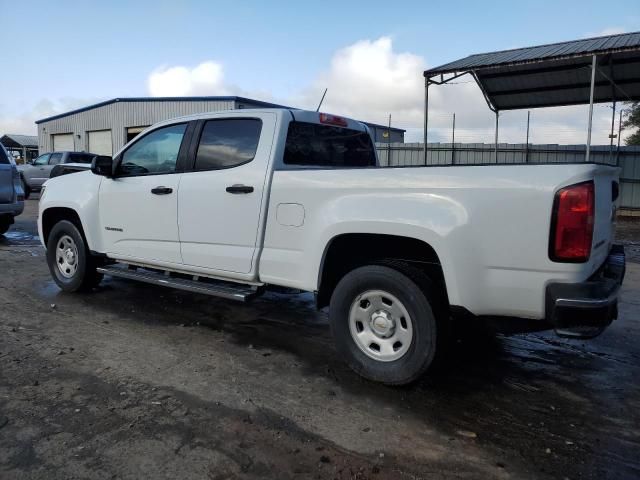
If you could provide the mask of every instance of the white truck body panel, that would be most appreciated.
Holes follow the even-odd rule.
[[[317,123],[317,113],[270,109],[237,111],[184,117],[179,121],[221,118],[261,118],[264,125],[254,161],[224,170],[110,179],[83,172],[50,180],[40,202],[41,213],[52,207],[72,208],[79,215],[90,249],[118,260],[235,281],[267,283],[311,291],[318,290],[324,252],[335,237],[346,234],[363,233],[403,236],[423,241],[433,248],[442,264],[449,304],[464,307],[475,315],[495,315],[542,319],[545,314],[545,287],[551,282],[577,282],[586,280],[606,259],[612,240],[611,181],[618,175],[615,168],[595,164],[467,166],[386,168],[287,168],[281,164],[289,122],[293,119]],[[550,261],[548,252],[552,208],[555,192],[562,187],[594,179],[597,193],[592,257],[586,263],[559,263]],[[250,195],[233,195],[225,192],[226,185],[249,184],[256,190]],[[155,197],[148,192],[158,185],[174,188],[175,194]],[[367,130],[362,124],[348,119],[349,129]],[[149,129],[178,122],[172,119]],[[44,242],[41,215],[38,226]]]
[[[551,212],[554,194],[559,188],[593,178],[595,172],[610,179],[615,168],[585,164],[581,165],[540,165],[392,168],[348,170],[302,170],[278,171],[274,174],[265,242],[260,265],[261,281],[310,290],[317,289],[323,251],[318,245],[326,245],[338,235],[355,232],[396,235],[419,239],[432,246],[441,260],[450,304],[463,306],[476,315],[507,315],[541,319],[544,311],[544,289],[550,281],[583,281],[599,267],[606,256],[610,239],[593,254],[589,262],[580,264],[558,263],[549,260],[548,253]],[[276,219],[277,206],[293,202],[303,205],[305,221],[301,227],[284,226]],[[602,231],[610,232],[611,212],[602,212],[603,223],[610,222]]]
[[[168,187],[177,192],[183,173],[158,176],[143,176],[120,178],[116,180],[104,179],[100,185],[99,198],[99,220],[102,230],[103,245],[100,251],[116,259],[136,259],[148,261],[158,260],[171,263],[182,264],[178,228],[178,195],[150,195],[151,189],[158,186]]]

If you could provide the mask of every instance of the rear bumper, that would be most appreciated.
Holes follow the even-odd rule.
[[[579,283],[553,283],[548,285],[546,291],[546,312],[547,320],[555,329],[557,334],[568,337],[590,338],[599,335],[618,315],[617,302],[618,293],[624,279],[626,263],[623,245],[614,245],[602,267],[591,277],[587,281]]]

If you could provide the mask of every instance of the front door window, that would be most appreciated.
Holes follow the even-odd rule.
[[[122,156],[122,160],[119,164],[117,176],[137,176],[175,173],[180,148],[187,124],[178,124],[157,129],[143,137],[126,150]]]

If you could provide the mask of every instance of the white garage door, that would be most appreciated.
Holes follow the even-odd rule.
[[[74,143],[73,134],[52,134],[53,140],[53,151],[59,152],[60,151],[74,151]]]
[[[112,143],[111,130],[101,130],[99,131],[92,131],[88,132],[88,148],[89,152],[94,154],[101,155],[112,156]]]

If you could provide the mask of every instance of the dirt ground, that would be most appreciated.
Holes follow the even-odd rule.
[[[61,294],[50,279],[42,250],[35,236],[36,201],[29,200],[27,210],[0,245],[0,479],[261,478],[418,479],[640,478],[640,325],[640,263],[629,263],[618,320],[595,341],[567,341],[548,333],[468,340],[457,344],[448,364],[409,388],[391,388],[361,380],[339,361],[332,346],[325,312],[315,312],[311,295],[269,294],[247,305],[120,280],[106,280],[95,293],[80,295]],[[622,239],[628,243],[640,241],[637,230]]]

